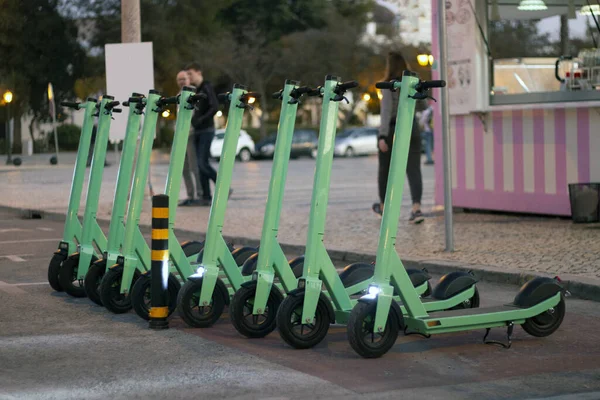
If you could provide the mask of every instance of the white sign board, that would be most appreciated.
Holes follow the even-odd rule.
[[[449,109],[451,115],[468,114],[476,108],[477,100],[477,79],[478,75],[477,66],[476,43],[477,33],[476,22],[468,0],[446,0],[447,39],[448,53],[447,66],[447,72],[450,104]]]
[[[153,61],[152,42],[146,42],[142,43],[131,43],[109,44],[105,45],[105,55],[107,94],[113,96],[117,101],[124,102],[135,92],[147,95],[148,91],[154,88],[154,80]],[[111,142],[122,140],[125,134],[128,113],[126,107],[122,113],[113,113],[114,120],[111,125],[110,138]]]

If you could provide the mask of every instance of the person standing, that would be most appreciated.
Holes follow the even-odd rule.
[[[380,202],[373,204],[372,208],[374,212],[381,216],[383,211],[391,160],[391,152],[394,135],[399,98],[399,90],[394,92],[384,89],[381,104],[381,124],[378,139],[378,183]],[[407,166],[407,173],[412,201],[412,209],[409,222],[415,224],[421,224],[424,220],[421,210],[422,186],[422,179],[420,162],[421,154],[421,142],[418,124],[414,121],[411,135]],[[385,80],[388,81],[394,79],[400,80],[404,71],[410,68],[401,53],[395,52],[388,53]]]
[[[425,165],[433,165],[434,163],[432,156],[433,146],[433,113],[432,100],[428,98],[427,103],[427,107],[422,111],[420,119],[421,132],[421,136],[424,147],[426,158]]]
[[[217,97],[211,84],[204,79],[201,67],[198,63],[194,62],[187,65],[185,69],[191,84],[195,86],[197,94],[204,94],[198,102],[192,118],[192,124],[193,134],[191,138],[195,149],[202,190],[202,196],[201,205],[210,205],[212,199],[210,187],[210,180],[216,182],[216,172],[209,163],[210,151],[211,144],[215,134],[214,117],[218,110],[218,102]]]
[[[200,177],[197,164],[195,147],[192,137],[193,128],[190,128],[190,136],[187,143],[187,149],[185,157],[183,172],[183,177],[187,193],[187,198],[179,203],[179,206],[189,206],[195,204],[202,200]],[[185,86],[189,86],[189,79],[186,71],[182,70],[177,74],[176,78],[177,84],[180,90]]]

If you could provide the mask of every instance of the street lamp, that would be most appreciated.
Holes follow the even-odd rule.
[[[167,109],[162,112],[162,117],[164,118],[168,118],[170,115],[170,110]]]
[[[368,102],[370,101],[371,97],[369,93],[365,93],[363,96],[363,101]]]
[[[7,114],[6,133],[6,137],[7,159],[6,164],[8,165],[12,164],[12,135],[10,131],[10,104],[13,99],[13,93],[8,89],[3,95],[3,99],[7,106]]]

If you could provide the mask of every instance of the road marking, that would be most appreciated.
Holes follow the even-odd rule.
[[[53,228],[42,227],[38,227],[37,230],[49,232],[51,231],[55,231],[54,230]]]
[[[22,294],[26,293],[24,290],[19,288],[14,285],[6,283],[7,282],[0,281],[0,291],[2,291],[9,294]]]
[[[12,284],[12,286],[33,286],[46,285],[50,284],[47,282],[33,282],[29,283],[22,283]]]
[[[14,228],[7,228],[5,229],[0,229],[0,234],[4,233],[17,232],[22,232],[27,231],[30,229]]]
[[[21,255],[0,255],[0,257],[3,257],[9,259],[10,261],[17,262],[23,262],[27,261],[20,256],[29,256],[33,254],[23,254]]]
[[[0,241],[0,245],[3,244],[7,244],[26,243],[47,242],[53,241],[57,241],[57,242],[61,240],[60,238],[54,238],[52,239],[24,239],[20,240],[4,241]]]

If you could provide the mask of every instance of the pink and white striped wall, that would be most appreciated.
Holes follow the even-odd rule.
[[[450,132],[452,156],[453,206],[459,207],[518,212],[560,215],[571,215],[567,184],[581,182],[600,182],[600,107],[591,107],[585,104],[572,103],[567,105],[526,106],[500,109],[481,114],[455,115],[450,118]],[[443,186],[442,139],[441,130],[435,129],[435,166],[436,182],[435,199],[437,204],[443,204]],[[438,55],[437,30],[437,0],[432,0],[433,28],[432,49],[433,55]],[[438,107],[435,114],[434,126],[441,127],[441,117]],[[433,70],[433,79],[439,78],[438,70]]]

